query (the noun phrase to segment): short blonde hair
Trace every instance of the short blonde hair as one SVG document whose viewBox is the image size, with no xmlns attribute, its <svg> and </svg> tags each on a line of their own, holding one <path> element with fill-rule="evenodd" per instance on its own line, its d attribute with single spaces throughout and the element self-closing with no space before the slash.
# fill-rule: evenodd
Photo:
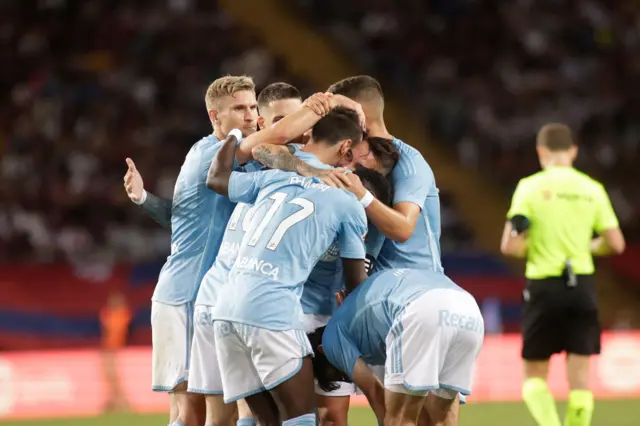
<svg viewBox="0 0 640 426">
<path fill-rule="evenodd" d="M 251 77 L 245 76 L 226 76 L 217 79 L 210 84 L 206 92 L 205 99 L 206 107 L 208 111 L 215 109 L 216 102 L 222 97 L 233 94 L 239 91 L 250 91 L 255 92 L 255 85 Z"/>
</svg>

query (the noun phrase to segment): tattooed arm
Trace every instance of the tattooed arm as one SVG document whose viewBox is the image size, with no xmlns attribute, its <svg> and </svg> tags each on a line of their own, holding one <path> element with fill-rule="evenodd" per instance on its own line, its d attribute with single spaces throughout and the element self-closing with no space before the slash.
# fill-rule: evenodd
<svg viewBox="0 0 640 426">
<path fill-rule="evenodd" d="M 329 170 L 316 168 L 311 166 L 293 155 L 293 149 L 288 146 L 264 144 L 253 148 L 252 153 L 255 160 L 261 163 L 268 168 L 294 172 L 306 177 L 317 176 L 323 176 L 327 174 Z"/>
<path fill-rule="evenodd" d="M 149 192 L 146 192 L 146 198 L 142 204 L 140 204 L 140 208 L 149 216 L 158 223 L 165 229 L 171 230 L 171 215 L 172 201 L 158 197 Z"/>
<path fill-rule="evenodd" d="M 293 151 L 292 147 L 279 145 L 264 144 L 254 148 L 252 152 L 254 159 L 269 168 L 293 172 L 305 177 L 317 177 L 328 186 L 346 189 L 350 186 L 349 180 L 344 173 L 346 169 L 342 168 L 330 169 L 320 169 L 311 166 L 293 155 Z"/>
</svg>

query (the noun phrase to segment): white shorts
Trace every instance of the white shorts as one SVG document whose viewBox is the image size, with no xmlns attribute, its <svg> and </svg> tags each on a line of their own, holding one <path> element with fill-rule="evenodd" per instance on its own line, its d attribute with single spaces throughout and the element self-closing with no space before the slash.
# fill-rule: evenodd
<svg viewBox="0 0 640 426">
<path fill-rule="evenodd" d="M 225 403 L 233 402 L 275 387 L 291 378 L 300 370 L 304 358 L 313 354 L 312 348 L 303 330 L 297 330 L 275 331 L 229 321 L 215 321 L 214 326 L 217 352 L 222 379 Z"/>
<path fill-rule="evenodd" d="M 188 387 L 189 392 L 207 395 L 219 395 L 223 394 L 222 382 L 216 350 L 215 337 L 213 321 L 211 317 L 212 306 L 200 305 L 196 305 L 194 319 L 194 331 L 189 372 Z"/>
<path fill-rule="evenodd" d="M 168 392 L 173 391 L 175 387 L 183 382 L 187 381 L 189 368 L 191 345 L 193 333 L 193 303 L 178 305 L 169 305 L 152 300 L 151 316 L 152 336 L 152 387 L 153 391 Z"/>
<path fill-rule="evenodd" d="M 393 391 L 399 391 L 397 385 L 401 385 L 413 394 L 417 392 L 425 393 L 439 389 L 446 389 L 470 396 L 476 359 L 482 346 L 484 334 L 484 324 L 480 310 L 474 298 L 466 292 L 450 289 L 436 289 L 427 292 L 406 306 L 404 312 L 396 318 L 386 339 L 387 355 L 384 382 L 386 388 Z"/>
<path fill-rule="evenodd" d="M 316 395 L 332 397 L 336 397 L 349 396 L 355 393 L 356 389 L 355 384 L 346 382 L 334 382 L 340 387 L 332 391 L 328 392 L 321 389 L 316 382 L 315 387 L 315 391 Z M 326 326 L 331 317 L 332 316 L 327 315 L 305 314 L 303 318 L 303 326 L 306 333 L 309 334 L 314 332 L 319 328 Z"/>
</svg>

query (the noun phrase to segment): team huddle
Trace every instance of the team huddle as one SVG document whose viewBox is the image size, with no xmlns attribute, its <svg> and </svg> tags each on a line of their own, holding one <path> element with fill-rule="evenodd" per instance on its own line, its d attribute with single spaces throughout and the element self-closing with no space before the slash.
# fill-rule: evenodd
<svg viewBox="0 0 640 426">
<path fill-rule="evenodd" d="M 475 299 L 444 275 L 440 257 L 440 203 L 433 173 L 419 151 L 389 134 L 383 120 L 384 98 L 379 82 L 368 76 L 350 77 L 334 84 L 324 93 L 317 93 L 303 101 L 296 87 L 281 82 L 265 87 L 256 100 L 255 87 L 249 76 L 217 78 L 209 87 L 204 99 L 214 132 L 191 147 L 178 176 L 172 200 L 164 200 L 144 190 L 142 178 L 130 158 L 124 184 L 129 197 L 171 233 L 171 252 L 160 274 L 152 300 L 153 390 L 171 393 L 170 424 L 187 426 L 322 425 L 346 426 L 350 397 L 359 390 L 366 396 L 380 424 L 457 425 L 460 398 L 471 393 L 475 362 L 483 342 L 484 324 Z"/>
</svg>

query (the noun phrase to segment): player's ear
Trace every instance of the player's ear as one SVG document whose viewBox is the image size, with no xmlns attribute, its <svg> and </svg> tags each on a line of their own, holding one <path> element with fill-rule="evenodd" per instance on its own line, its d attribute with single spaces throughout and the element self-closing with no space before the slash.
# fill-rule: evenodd
<svg viewBox="0 0 640 426">
<path fill-rule="evenodd" d="M 579 149 L 577 145 L 573 145 L 570 149 L 570 152 L 572 161 L 575 161 L 579 152 Z"/>
<path fill-rule="evenodd" d="M 319 353 L 324 354 L 324 352 L 323 345 L 321 344 L 319 345 L 318 345 L 317 349 Z"/>
<path fill-rule="evenodd" d="M 343 141 L 342 141 L 340 145 L 339 151 L 338 151 L 340 156 L 342 157 L 346 156 L 350 152 L 352 144 L 352 143 L 351 139 L 347 139 Z"/>
<path fill-rule="evenodd" d="M 217 112 L 214 110 L 212 109 L 208 111 L 208 115 L 210 119 L 211 123 L 216 124 L 218 119 Z"/>
<path fill-rule="evenodd" d="M 265 127 L 265 120 L 262 116 L 258 116 L 257 122 L 260 130 L 264 129 Z"/>
</svg>

